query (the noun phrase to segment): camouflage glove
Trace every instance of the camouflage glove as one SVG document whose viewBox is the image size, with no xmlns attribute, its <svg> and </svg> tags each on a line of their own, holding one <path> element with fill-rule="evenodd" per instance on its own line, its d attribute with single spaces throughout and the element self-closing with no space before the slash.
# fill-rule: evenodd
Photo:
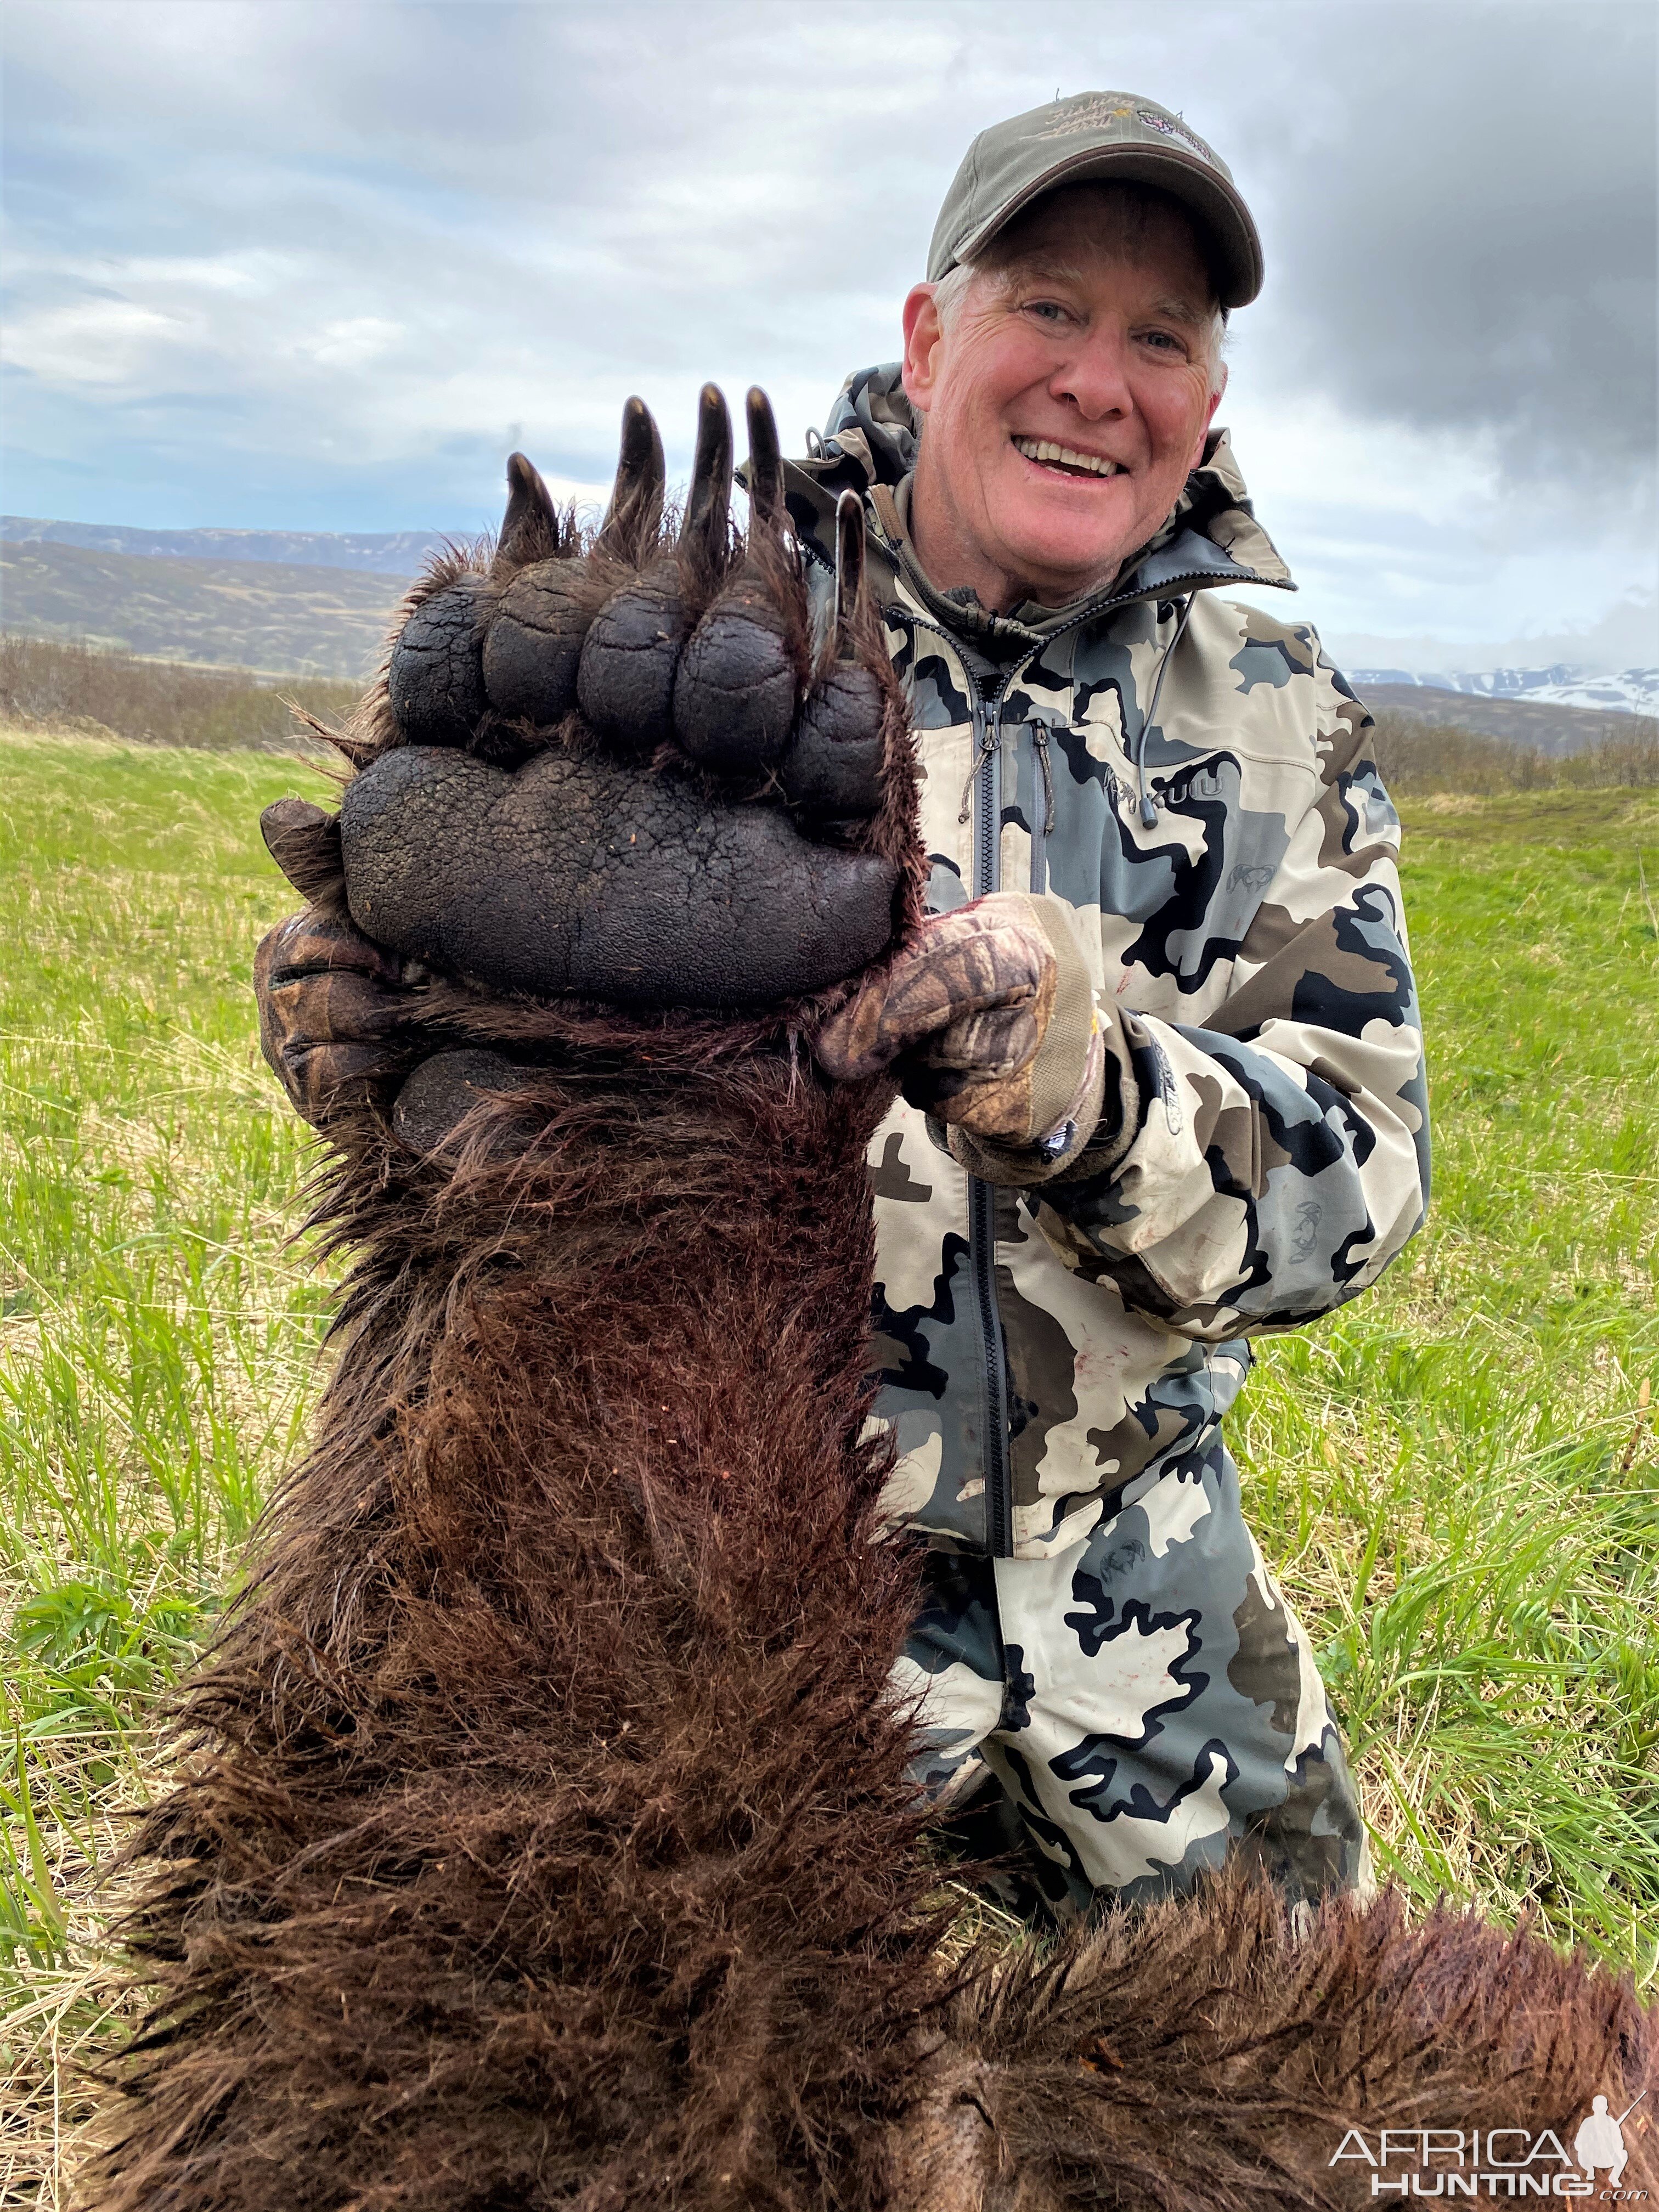
<svg viewBox="0 0 1659 2212">
<path fill-rule="evenodd" d="M 880 957 L 898 933 L 913 833 L 903 704 L 863 592 L 863 509 L 848 495 L 839 512 L 836 599 L 816 639 L 799 555 L 784 532 L 781 465 L 769 405 L 757 391 L 749 397 L 751 531 L 740 541 L 731 521 L 732 428 L 720 394 L 705 386 L 691 487 L 677 538 L 663 537 L 663 448 L 647 410 L 629 401 L 613 500 L 596 541 L 585 546 L 526 460 L 513 457 L 507 514 L 490 568 L 437 577 L 394 642 L 370 759 L 346 790 L 339 821 L 345 899 L 354 922 L 379 945 L 488 991 L 597 1000 L 632 1011 L 787 1009 Z"/>
<path fill-rule="evenodd" d="M 344 920 L 313 907 L 276 926 L 261 942 L 255 956 L 254 984 L 262 1049 L 298 1113 L 319 1129 L 347 1109 L 366 1104 L 386 1113 L 398 1084 L 430 1046 L 422 1047 L 412 1028 L 420 993 L 404 985 L 403 963 L 379 949 Z"/>
<path fill-rule="evenodd" d="M 865 980 L 854 997 L 821 1027 L 814 1044 L 818 1060 L 833 1076 L 853 1079 L 894 1065 L 908 1100 L 949 1126 L 951 1154 L 987 1181 L 1025 1186 L 1064 1174 L 1097 1133 L 1104 1099 L 1107 1056 L 1086 961 L 1063 904 L 1050 897 L 999 892 L 928 920 L 911 942 Z M 1110 1111 L 1121 1112 L 1115 1084 Z"/>
</svg>

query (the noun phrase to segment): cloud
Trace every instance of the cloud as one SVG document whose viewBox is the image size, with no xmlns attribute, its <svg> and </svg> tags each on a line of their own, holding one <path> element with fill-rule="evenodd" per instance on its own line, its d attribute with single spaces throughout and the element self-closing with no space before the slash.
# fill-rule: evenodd
<svg viewBox="0 0 1659 2212">
<path fill-rule="evenodd" d="M 1228 414 L 1260 507 L 1303 580 L 1309 611 L 1346 628 L 1497 636 L 1595 620 L 1627 587 L 1653 583 L 1655 16 L 1641 1 L 1437 0 L 1432 7 L 1327 0 L 1188 0 L 1177 15 L 1103 0 L 1060 0 L 1040 12 L 959 0 L 909 10 L 864 0 L 682 7 L 252 0 L 15 0 L 8 14 L 8 505 L 91 520 L 345 528 L 475 527 L 492 518 L 507 447 L 521 441 L 550 477 L 597 490 L 609 474 L 621 398 L 638 389 L 659 411 L 674 466 L 685 467 L 696 384 L 766 385 L 791 438 L 821 420 L 845 371 L 896 351 L 898 302 L 921 270 L 939 198 L 975 130 L 1062 88 L 1127 85 L 1179 107 L 1232 161 L 1267 240 L 1268 293 L 1236 322 Z"/>
<path fill-rule="evenodd" d="M 1450 643 L 1437 636 L 1367 635 L 1362 633 L 1334 633 L 1326 641 L 1345 667 L 1401 666 L 1425 673 L 1452 673 L 1516 663 L 1541 667 L 1564 662 L 1618 670 L 1633 666 L 1650 666 L 1656 614 L 1654 592 L 1634 589 L 1626 593 L 1598 623 L 1570 629 L 1540 629 L 1496 641 Z"/>
</svg>

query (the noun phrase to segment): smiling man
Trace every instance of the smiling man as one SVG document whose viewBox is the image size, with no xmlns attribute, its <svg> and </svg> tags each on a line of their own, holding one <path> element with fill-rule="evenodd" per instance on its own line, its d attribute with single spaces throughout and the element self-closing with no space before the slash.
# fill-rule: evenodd
<svg viewBox="0 0 1659 2212">
<path fill-rule="evenodd" d="M 947 1812 L 1025 1850 L 1036 1887 L 1062 1917 L 1104 1891 L 1138 1897 L 1185 1885 L 1234 1850 L 1258 1856 L 1298 1897 L 1364 1880 L 1364 1830 L 1312 1651 L 1249 1532 L 1220 1423 L 1249 1371 L 1250 1337 L 1312 1320 L 1370 1285 L 1413 1234 L 1427 1203 L 1427 1128 L 1421 1045 L 1396 878 L 1398 823 L 1370 762 L 1369 720 L 1305 627 L 1235 604 L 1229 586 L 1290 586 L 1212 418 L 1224 387 L 1224 324 L 1262 281 L 1256 230 L 1224 163 L 1176 114 L 1135 95 L 1089 92 L 1000 124 L 975 140 L 939 214 L 927 276 L 904 302 L 904 361 L 851 377 L 811 458 L 786 470 L 787 509 L 817 591 L 833 589 L 837 498 L 864 501 L 875 588 L 914 713 L 932 877 L 927 924 L 825 1027 L 816 1048 L 834 1076 L 894 1066 L 904 1091 L 870 1155 L 878 1227 L 878 1414 L 895 1435 L 890 1517 L 927 1539 L 927 1596 L 896 1680 L 924 1723 L 918 1778 Z M 339 933 L 307 955 L 302 918 L 261 949 L 266 1048 L 302 1110 L 324 1119 L 332 1091 L 395 1080 L 419 1049 L 394 963 Z"/>
<path fill-rule="evenodd" d="M 936 922 L 830 1029 L 823 1056 L 848 1070 L 896 1057 L 907 1091 L 872 1154 L 880 1234 L 881 1415 L 897 1431 L 893 1516 L 931 1536 L 929 1595 L 899 1674 L 931 1723 L 930 1790 L 1026 1844 L 1049 1902 L 1064 1913 L 1098 1891 L 1152 1894 L 1238 1848 L 1260 1856 L 1300 1896 L 1364 1880 L 1364 1831 L 1311 1650 L 1247 1529 L 1220 1421 L 1248 1372 L 1249 1337 L 1310 1320 L 1372 1283 L 1419 1224 L 1427 1199 L 1427 1127 L 1421 1046 L 1395 873 L 1398 823 L 1370 763 L 1369 720 L 1308 629 L 1230 602 L 1228 585 L 1290 585 L 1212 419 L 1225 386 L 1224 325 L 1262 281 L 1257 233 L 1224 164 L 1180 118 L 1144 98 L 1085 93 L 990 129 L 974 142 L 939 216 L 926 282 L 905 301 L 903 365 L 852 377 L 793 501 L 798 526 L 822 542 L 836 492 L 860 490 L 886 567 L 888 641 L 915 702 Z"/>
<path fill-rule="evenodd" d="M 915 287 L 905 303 L 905 392 L 929 432 L 915 471 L 912 527 L 918 556 L 932 574 L 971 588 L 982 605 L 1003 612 L 1023 599 L 1063 605 L 1115 576 L 1127 554 L 1146 544 L 1170 513 L 1190 472 L 1201 465 L 1206 434 L 1226 382 L 1218 348 L 1224 322 L 1200 238 L 1183 208 L 1166 195 L 1131 184 L 1085 183 L 1060 186 L 1011 222 L 969 264 L 957 264 L 940 283 Z"/>
</svg>

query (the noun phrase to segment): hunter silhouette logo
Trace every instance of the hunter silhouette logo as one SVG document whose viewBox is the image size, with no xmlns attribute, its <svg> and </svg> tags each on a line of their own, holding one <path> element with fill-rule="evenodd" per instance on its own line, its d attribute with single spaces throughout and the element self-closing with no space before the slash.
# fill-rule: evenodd
<svg viewBox="0 0 1659 2212">
<path fill-rule="evenodd" d="M 1589 2177 L 1606 2167 L 1607 2187 L 1617 2190 L 1629 2155 L 1623 2137 L 1623 2123 L 1642 2100 L 1640 2096 L 1615 2119 L 1609 2112 L 1607 2096 L 1600 2094 L 1594 2098 L 1591 2114 L 1581 2124 L 1574 2140 L 1574 2155 Z"/>
<path fill-rule="evenodd" d="M 1432 2128 L 1380 2130 L 1372 2141 L 1358 2128 L 1349 2128 L 1328 2163 L 1332 2168 L 1352 2160 L 1369 2168 L 1370 2195 L 1424 2197 L 1520 2197 L 1590 2198 L 1633 2203 L 1646 2199 L 1646 2190 L 1623 2191 L 1620 2185 L 1629 2156 L 1623 2126 L 1648 2093 L 1644 2091 L 1622 2113 L 1612 2115 L 1607 2094 L 1597 2094 L 1568 2147 L 1553 2130 Z"/>
</svg>

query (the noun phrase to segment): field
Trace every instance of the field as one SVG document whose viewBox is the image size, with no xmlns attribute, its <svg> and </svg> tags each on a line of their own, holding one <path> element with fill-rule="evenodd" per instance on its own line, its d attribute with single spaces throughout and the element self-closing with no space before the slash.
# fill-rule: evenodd
<svg viewBox="0 0 1659 2212">
<path fill-rule="evenodd" d="M 1438 1138 L 1434 1220 L 1377 1291 L 1310 1332 L 1268 1343 L 1233 1426 L 1258 1531 L 1309 1625 L 1358 1762 L 1380 1861 L 1423 1899 L 1445 1889 L 1589 1944 L 1650 1984 L 1659 1976 L 1659 1462 L 1649 1413 L 1659 1352 L 1659 796 L 1642 791 L 1561 789 L 1408 803 L 1407 893 L 1427 1013 Z M 287 790 L 323 791 L 316 769 L 258 754 L 191 751 L 15 732 L 0 738 L 0 1673 L 6 1688 L 0 1779 L 0 2204 L 57 2203 L 78 2112 L 72 2064 L 108 2034 L 123 2001 L 100 1983 L 92 1946 L 108 1904 L 89 1879 L 152 1769 L 155 1701 L 210 1631 L 263 1496 L 305 1433 L 329 1288 L 288 1243 L 307 1155 L 255 1047 L 247 979 L 258 934 L 294 902 L 258 847 L 257 808 Z"/>
<path fill-rule="evenodd" d="M 337 728 L 362 694 L 361 684 L 332 679 L 262 680 L 245 670 L 210 668 L 111 653 L 85 644 L 0 634 L 0 727 L 47 730 L 212 750 L 249 748 L 289 754 L 309 742 L 296 725 L 294 705 Z M 319 745 L 319 757 L 333 757 Z"/>
</svg>

